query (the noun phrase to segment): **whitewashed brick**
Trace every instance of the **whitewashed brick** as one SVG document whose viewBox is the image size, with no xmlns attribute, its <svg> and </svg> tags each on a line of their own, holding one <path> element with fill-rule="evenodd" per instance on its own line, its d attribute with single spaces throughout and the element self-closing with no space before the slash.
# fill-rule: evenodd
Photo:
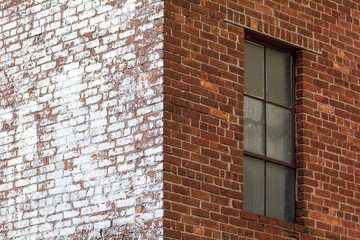
<svg viewBox="0 0 360 240">
<path fill-rule="evenodd" d="M 127 39 L 136 33 L 136 40 L 143 41 L 146 30 L 154 28 L 154 24 L 148 21 L 149 17 L 139 16 L 145 13 L 141 8 L 154 12 L 157 0 L 144 2 L 145 6 L 141 6 L 133 0 L 126 0 L 114 8 L 105 1 L 77 0 L 36 0 L 32 5 L 20 4 L 22 18 L 14 21 L 11 15 L 16 13 L 6 12 L 6 17 L 1 16 L 0 40 L 0 67 L 5 69 L 16 95 L 11 100 L 13 104 L 7 109 L 2 108 L 3 104 L 7 104 L 7 100 L 1 99 L 0 112 L 0 126 L 16 117 L 16 130 L 4 132 L 0 129 L 0 150 L 1 162 L 5 162 L 4 183 L 0 184 L 0 192 L 6 192 L 6 199 L 0 203 L 0 222 L 11 222 L 7 235 L 8 239 L 53 239 L 69 235 L 78 236 L 80 227 L 84 222 L 90 233 L 86 240 L 92 234 L 97 235 L 100 229 L 111 228 L 118 222 L 112 220 L 116 213 L 111 210 L 111 203 L 124 208 L 120 213 L 129 216 L 126 221 L 130 222 L 134 220 L 136 199 L 147 193 L 149 186 L 155 191 L 161 191 L 154 181 L 160 183 L 159 178 L 147 178 L 137 174 L 145 175 L 145 165 L 139 165 L 144 170 L 136 171 L 135 161 L 145 154 L 135 154 L 136 144 L 142 143 L 149 166 L 154 166 L 160 155 L 155 144 L 157 138 L 161 138 L 161 131 L 155 131 L 146 135 L 139 132 L 154 128 L 162 118 L 160 114 L 149 116 L 154 112 L 161 112 L 162 108 L 152 107 L 162 90 L 154 86 L 161 84 L 161 77 L 147 81 L 145 77 L 148 70 L 137 64 L 136 58 L 139 45 Z M 148 54 L 151 68 L 162 66 L 160 58 L 157 54 Z M 162 207 L 160 205 L 141 219 L 148 219 L 148 215 L 162 219 L 161 213 L 154 213 Z M 134 17 L 143 22 L 136 32 L 131 22 Z M 135 95 L 138 106 L 133 105 L 129 108 L 131 102 L 135 101 Z M 145 84 L 136 84 L 136 79 L 141 79 Z M 148 200 L 161 203 L 161 198 Z M 143 136 L 147 136 L 150 140 L 142 140 Z M 8 79 L 1 75 L 0 70 L 0 79 Z M 138 99 L 142 95 L 148 99 Z M 155 12 L 151 18 L 160 14 Z M 4 42 L 8 47 L 4 50 Z M 150 228 L 150 232 L 158 230 Z"/>
</svg>

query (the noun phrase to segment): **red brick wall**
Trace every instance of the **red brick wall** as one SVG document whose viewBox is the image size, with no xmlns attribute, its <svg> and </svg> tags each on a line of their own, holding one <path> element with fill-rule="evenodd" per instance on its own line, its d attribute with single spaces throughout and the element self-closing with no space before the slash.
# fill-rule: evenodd
<svg viewBox="0 0 360 240">
<path fill-rule="evenodd" d="M 188 0 L 165 0 L 164 82 L 164 188 L 165 204 L 164 235 L 167 239 L 360 239 L 360 234 L 360 49 L 360 4 L 356 1 L 296 1 L 282 0 L 274 1 Z M 296 57 L 296 140 L 297 180 L 297 222 L 293 224 L 243 211 L 243 112 L 243 50 L 244 36 L 249 31 L 290 44 L 299 50 Z"/>
<path fill-rule="evenodd" d="M 278 0 L 274 1 L 256 0 L 152 0 L 102 1 L 82 0 L 26 1 L 4 0 L 0 5 L 0 239 L 11 239 L 20 237 L 50 239 L 60 236 L 72 239 L 97 239 L 133 237 L 139 239 L 358 239 L 360 235 L 360 165 L 360 66 L 360 2 L 345 0 Z M 250 31 L 297 47 L 296 114 L 298 185 L 297 223 L 293 224 L 243 211 L 243 45 L 245 37 Z"/>
</svg>

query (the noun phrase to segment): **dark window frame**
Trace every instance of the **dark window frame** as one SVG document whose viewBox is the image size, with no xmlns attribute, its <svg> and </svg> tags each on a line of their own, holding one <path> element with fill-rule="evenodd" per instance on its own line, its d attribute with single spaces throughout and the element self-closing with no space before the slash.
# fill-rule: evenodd
<svg viewBox="0 0 360 240">
<path fill-rule="evenodd" d="M 292 136 L 291 151 L 292 163 L 288 163 L 283 161 L 268 157 L 267 154 L 267 140 L 264 141 L 264 156 L 248 151 L 244 150 L 244 156 L 252 157 L 264 162 L 264 205 L 263 216 L 270 217 L 266 215 L 266 208 L 267 204 L 266 193 L 266 163 L 271 163 L 291 169 L 292 169 L 294 176 L 294 189 L 293 194 L 294 204 L 293 208 L 294 212 L 294 218 L 290 222 L 295 224 L 297 215 L 296 200 L 297 191 L 296 156 L 296 53 L 299 49 L 292 47 L 276 40 L 270 39 L 266 37 L 260 36 L 251 32 L 247 32 L 245 36 L 245 42 L 248 42 L 252 44 L 256 44 L 264 47 L 264 94 L 263 98 L 248 94 L 244 92 L 244 97 L 248 97 L 260 101 L 264 106 L 264 137 L 266 138 L 267 129 L 266 118 L 266 113 L 267 109 L 266 104 L 270 104 L 291 111 L 291 126 Z M 290 97 L 290 107 L 285 106 L 268 100 L 266 98 L 266 85 L 267 81 L 266 74 L 266 48 L 268 48 L 287 54 L 291 56 L 290 71 L 291 90 Z M 245 78 L 244 80 L 244 86 L 245 84 Z"/>
</svg>

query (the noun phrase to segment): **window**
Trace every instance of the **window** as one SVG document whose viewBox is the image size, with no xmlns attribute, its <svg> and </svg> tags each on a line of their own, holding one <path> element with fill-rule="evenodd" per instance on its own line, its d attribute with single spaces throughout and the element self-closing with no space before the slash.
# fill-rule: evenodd
<svg viewBox="0 0 360 240">
<path fill-rule="evenodd" d="M 244 82 L 245 87 L 244 94 L 244 206 L 247 211 L 293 222 L 295 218 L 295 171 L 294 136 L 294 104 L 293 57 L 291 53 L 279 51 L 264 45 L 246 41 L 245 45 Z"/>
</svg>

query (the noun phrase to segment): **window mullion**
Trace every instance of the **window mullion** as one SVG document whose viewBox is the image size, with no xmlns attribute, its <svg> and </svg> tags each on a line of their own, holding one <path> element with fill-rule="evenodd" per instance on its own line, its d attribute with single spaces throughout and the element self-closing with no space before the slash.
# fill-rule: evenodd
<svg viewBox="0 0 360 240">
<path fill-rule="evenodd" d="M 259 159 L 265 161 L 269 162 L 286 167 L 294 169 L 296 168 L 295 164 L 284 162 L 280 160 L 272 159 L 274 158 L 265 157 L 261 155 L 247 151 L 245 149 L 244 154 L 245 155 Z"/>
<path fill-rule="evenodd" d="M 266 86 L 267 79 L 266 74 L 266 47 L 263 48 L 264 54 L 263 61 L 265 62 L 263 63 L 264 69 L 263 71 L 264 75 L 264 84 L 263 89 L 264 93 L 264 97 L 263 101 L 264 107 L 263 106 L 264 112 L 264 153 L 266 158 L 267 156 L 267 123 L 266 118 L 267 120 L 266 113 Z M 265 159 L 264 162 L 264 214 L 266 217 L 267 207 L 266 200 L 266 196 L 267 190 L 266 192 L 267 185 L 266 181 L 267 167 L 267 163 Z"/>
</svg>

